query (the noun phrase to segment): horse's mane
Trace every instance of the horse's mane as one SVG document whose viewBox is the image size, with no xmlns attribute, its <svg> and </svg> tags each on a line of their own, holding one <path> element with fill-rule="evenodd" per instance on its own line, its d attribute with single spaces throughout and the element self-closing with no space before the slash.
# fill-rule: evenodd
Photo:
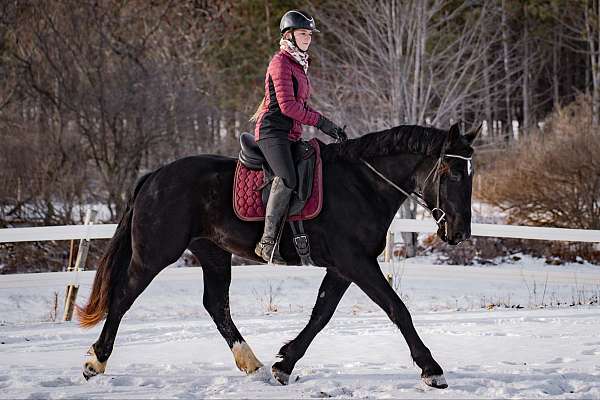
<svg viewBox="0 0 600 400">
<path fill-rule="evenodd" d="M 343 161 L 359 162 L 361 158 L 366 159 L 383 156 L 404 153 L 421 154 L 429 156 L 435 156 L 439 155 L 444 141 L 447 136 L 447 132 L 433 127 L 426 127 L 415 125 L 402 125 L 381 131 L 370 133 L 356 139 L 349 140 L 343 143 L 333 143 L 323 146 L 321 150 L 321 154 L 324 161 L 345 160 Z"/>
</svg>

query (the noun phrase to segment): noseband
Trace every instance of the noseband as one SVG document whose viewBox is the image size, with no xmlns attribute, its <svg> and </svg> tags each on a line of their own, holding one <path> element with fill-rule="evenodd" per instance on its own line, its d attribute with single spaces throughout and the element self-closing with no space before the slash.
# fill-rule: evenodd
<svg viewBox="0 0 600 400">
<path fill-rule="evenodd" d="M 464 160 L 468 162 L 468 171 L 471 172 L 472 157 L 468 157 L 452 154 L 446 154 L 445 150 L 448 143 L 444 142 L 440 156 L 428 174 L 423 184 L 423 186 L 420 192 L 412 191 L 410 194 L 401 188 L 376 169 L 369 163 L 363 159 L 360 160 L 376 174 L 390 185 L 427 210 L 434 219 L 438 227 L 438 232 L 446 234 L 446 212 L 440 208 L 440 189 L 441 185 L 440 168 L 444 158 L 456 158 Z M 432 209 L 426 204 L 424 197 L 424 192 L 427 187 L 429 180 L 433 176 L 433 181 L 437 180 L 436 206 Z M 439 217 L 435 217 L 434 213 L 439 212 Z"/>
</svg>

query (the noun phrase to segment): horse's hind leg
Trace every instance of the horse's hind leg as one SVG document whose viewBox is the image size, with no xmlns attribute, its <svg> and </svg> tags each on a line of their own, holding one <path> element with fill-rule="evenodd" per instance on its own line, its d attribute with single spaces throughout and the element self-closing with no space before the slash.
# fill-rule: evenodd
<svg viewBox="0 0 600 400">
<path fill-rule="evenodd" d="M 350 281 L 340 276 L 334 271 L 328 270 L 322 282 L 318 292 L 316 303 L 313 309 L 309 322 L 297 337 L 282 347 L 279 351 L 278 355 L 282 359 L 274 364 L 272 368 L 273 375 L 280 383 L 284 385 L 288 383 L 289 377 L 296 363 L 305 353 L 310 344 L 317 334 L 324 328 L 331 318 L 334 313 L 336 308 L 350 284 Z"/>
<path fill-rule="evenodd" d="M 97 341 L 93 344 L 88 353 L 88 358 L 85 363 L 83 369 L 83 376 L 87 379 L 95 375 L 103 373 L 106 367 L 106 363 L 112 352 L 115 341 L 121 320 L 134 301 L 146 288 L 162 268 L 160 269 L 150 269 L 146 268 L 138 261 L 133 257 L 129 265 L 126 279 L 123 281 L 116 282 L 117 286 L 113 289 L 110 304 L 104 325 Z"/>
<path fill-rule="evenodd" d="M 88 353 L 88 357 L 84 365 L 83 375 L 87 379 L 98 374 L 104 373 L 107 361 L 112 352 L 117 332 L 122 318 L 136 299 L 145 289 L 162 268 L 149 268 L 137 261 L 135 256 L 131 261 L 128 268 L 128 272 L 125 280 L 117 282 L 117 286 L 113 289 L 113 293 L 106 319 L 101 333 L 97 341 L 93 344 Z"/>
<path fill-rule="evenodd" d="M 134 223 L 133 229 L 134 237 L 132 248 L 132 254 L 130 260 L 121 260 L 115 263 L 115 268 L 127 268 L 122 275 L 110 282 L 110 300 L 108 306 L 106 318 L 101 334 L 89 351 L 89 356 L 84 365 L 83 375 L 86 379 L 99 373 L 103 373 L 108 359 L 112 352 L 119 325 L 124 315 L 130 308 L 134 302 L 156 276 L 161 271 L 170 264 L 176 261 L 184 251 L 189 241 L 188 233 L 181 229 L 175 234 L 168 232 L 154 232 L 137 228 Z M 129 265 L 119 265 L 129 261 Z"/>
<path fill-rule="evenodd" d="M 248 374 L 252 373 L 264 365 L 257 358 L 238 330 L 230 315 L 229 298 L 229 288 L 231 280 L 231 254 L 207 240 L 201 239 L 191 243 L 189 248 L 199 260 L 203 269 L 204 284 L 203 303 L 218 329 L 233 353 L 237 367 Z"/>
</svg>

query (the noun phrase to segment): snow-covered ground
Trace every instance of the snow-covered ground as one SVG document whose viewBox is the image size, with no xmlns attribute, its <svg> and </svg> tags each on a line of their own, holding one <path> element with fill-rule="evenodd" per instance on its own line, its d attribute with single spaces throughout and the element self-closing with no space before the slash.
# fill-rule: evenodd
<svg viewBox="0 0 600 400">
<path fill-rule="evenodd" d="M 572 301 L 593 302 L 600 292 L 600 267 L 586 265 L 549 266 L 527 257 L 514 264 L 494 266 L 434 266 L 428 258 L 418 258 L 381 266 L 395 279 L 393 283 L 411 311 L 417 331 L 445 371 L 449 389 L 439 390 L 423 387 L 402 336 L 383 313 L 355 285 L 350 288 L 331 321 L 297 365 L 288 387 L 278 386 L 268 372 L 282 343 L 296 336 L 307 321 L 324 271 L 318 268 L 300 267 L 234 266 L 230 305 L 235 322 L 256 354 L 267 367 L 250 377 L 237 371 L 231 353 L 202 305 L 202 272 L 200 268 L 170 268 L 162 272 L 138 300 L 123 322 L 105 375 L 85 381 L 81 374 L 84 354 L 100 333 L 101 325 L 89 331 L 81 330 L 75 323 L 51 322 L 56 291 L 61 316 L 65 285 L 73 275 L 57 273 L 0 276 L 0 398 L 350 398 L 496 398 L 503 397 L 600 398 L 600 307 L 596 304 L 570 307 Z M 88 295 L 94 272 L 81 273 L 80 303 Z M 557 307 L 539 308 L 540 304 L 568 303 Z"/>
</svg>

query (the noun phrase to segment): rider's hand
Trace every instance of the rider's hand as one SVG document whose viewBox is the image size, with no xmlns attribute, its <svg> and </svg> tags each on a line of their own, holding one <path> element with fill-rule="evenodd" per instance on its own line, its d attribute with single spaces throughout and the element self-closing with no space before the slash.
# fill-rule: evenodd
<svg viewBox="0 0 600 400">
<path fill-rule="evenodd" d="M 317 124 L 316 127 L 324 133 L 336 140 L 342 142 L 347 140 L 347 135 L 344 130 L 344 129 L 340 127 L 325 117 L 321 115 Z"/>
<path fill-rule="evenodd" d="M 348 137 L 345 131 L 345 125 L 344 128 L 339 128 L 338 133 L 337 131 L 338 139 L 341 142 L 347 141 Z"/>
</svg>

